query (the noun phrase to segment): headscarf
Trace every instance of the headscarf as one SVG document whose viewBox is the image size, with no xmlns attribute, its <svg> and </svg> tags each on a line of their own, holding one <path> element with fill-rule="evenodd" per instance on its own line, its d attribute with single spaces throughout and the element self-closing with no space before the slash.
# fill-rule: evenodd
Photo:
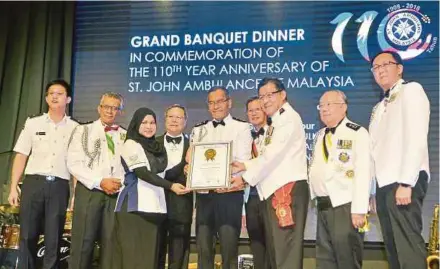
<svg viewBox="0 0 440 269">
<path fill-rule="evenodd" d="M 151 115 L 157 123 L 156 116 L 151 109 L 143 107 L 136 110 L 130 123 L 127 130 L 127 134 L 126 139 L 130 139 L 140 144 L 143 148 L 150 164 L 150 171 L 155 173 L 159 173 L 165 170 L 167 163 L 167 155 L 166 150 L 163 144 L 156 141 L 155 136 L 149 138 L 145 137 L 139 133 L 139 129 L 142 122 L 147 115 Z"/>
</svg>

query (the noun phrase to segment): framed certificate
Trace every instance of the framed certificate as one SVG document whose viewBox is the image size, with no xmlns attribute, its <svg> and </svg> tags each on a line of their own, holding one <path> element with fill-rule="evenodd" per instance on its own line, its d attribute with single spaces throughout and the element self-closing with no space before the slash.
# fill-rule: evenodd
<svg viewBox="0 0 440 269">
<path fill-rule="evenodd" d="M 230 166 L 232 158 L 232 141 L 228 142 L 215 142 L 211 143 L 201 142 L 194 143 L 191 147 L 191 159 L 189 165 L 187 181 L 187 187 L 194 190 L 209 190 L 223 188 L 228 188 L 230 185 L 230 181 L 231 175 Z"/>
</svg>

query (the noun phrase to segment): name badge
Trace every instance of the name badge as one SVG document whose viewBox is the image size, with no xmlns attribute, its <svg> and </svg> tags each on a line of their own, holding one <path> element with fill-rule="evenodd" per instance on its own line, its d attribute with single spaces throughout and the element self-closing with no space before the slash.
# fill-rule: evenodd
<svg viewBox="0 0 440 269">
<path fill-rule="evenodd" d="M 46 132 L 36 132 L 36 135 L 46 135 Z"/>
<path fill-rule="evenodd" d="M 337 143 L 337 149 L 352 149 L 352 140 L 338 140 Z"/>
</svg>

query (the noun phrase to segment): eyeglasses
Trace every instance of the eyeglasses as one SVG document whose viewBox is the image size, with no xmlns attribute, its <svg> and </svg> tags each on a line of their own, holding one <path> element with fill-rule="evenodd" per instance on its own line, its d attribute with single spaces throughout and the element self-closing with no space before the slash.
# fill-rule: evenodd
<svg viewBox="0 0 440 269">
<path fill-rule="evenodd" d="M 399 65 L 399 63 L 389 61 L 389 62 L 381 64 L 382 65 L 375 65 L 370 68 L 371 72 L 373 72 L 374 73 L 379 71 L 379 69 L 384 68 L 386 68 L 392 65 Z"/>
<path fill-rule="evenodd" d="M 325 107 L 330 107 L 331 105 L 335 105 L 339 104 L 341 105 L 346 103 L 341 102 L 343 103 L 339 102 L 339 103 L 334 102 L 330 103 L 330 102 L 328 103 L 321 103 L 317 105 L 317 110 L 320 110 L 324 108 Z"/>
<path fill-rule="evenodd" d="M 116 106 L 102 105 L 101 105 L 100 106 L 101 108 L 107 111 L 113 111 L 111 112 L 118 111 L 120 110 L 120 107 Z"/>
<path fill-rule="evenodd" d="M 228 101 L 229 99 L 230 98 L 226 98 L 226 99 L 214 101 L 209 101 L 207 102 L 208 106 L 211 106 L 220 105 Z"/>
<path fill-rule="evenodd" d="M 260 95 L 257 97 L 261 100 L 270 99 L 274 97 L 274 95 L 282 91 L 283 90 L 278 90 L 270 93 L 268 93 L 264 95 Z"/>
</svg>

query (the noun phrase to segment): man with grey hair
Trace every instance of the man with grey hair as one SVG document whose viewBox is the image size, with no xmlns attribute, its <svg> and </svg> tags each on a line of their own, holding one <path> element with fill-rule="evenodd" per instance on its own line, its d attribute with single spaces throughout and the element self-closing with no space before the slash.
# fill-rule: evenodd
<svg viewBox="0 0 440 269">
<path fill-rule="evenodd" d="M 365 228 L 369 202 L 369 192 L 371 180 L 370 171 L 370 160 L 369 137 L 367 130 L 359 125 L 352 122 L 347 118 L 347 99 L 344 93 L 338 90 L 331 90 L 324 93 L 319 102 L 318 108 L 321 120 L 326 126 L 317 133 L 314 143 L 312 159 L 309 169 L 309 182 L 311 198 L 316 200 L 318 214 L 316 244 L 316 261 L 318 269 L 343 269 L 352 268 L 360 269 L 362 265 L 363 235 Z"/>
<path fill-rule="evenodd" d="M 114 212 L 117 196 L 124 178 L 124 169 L 121 163 L 121 149 L 126 137 L 126 131 L 119 126 L 114 124 L 117 116 L 121 114 L 123 106 L 123 99 L 121 95 L 112 92 L 103 94 L 97 110 L 100 116 L 98 120 L 90 123 L 78 126 L 73 133 L 68 151 L 67 164 L 70 173 L 79 181 L 75 188 L 75 201 L 73 217 L 72 237 L 69 269 L 88 269 L 92 267 L 92 258 L 96 240 L 100 242 L 100 268 L 111 268 L 112 254 L 112 241 L 114 233 L 114 226 L 115 218 Z"/>
</svg>

